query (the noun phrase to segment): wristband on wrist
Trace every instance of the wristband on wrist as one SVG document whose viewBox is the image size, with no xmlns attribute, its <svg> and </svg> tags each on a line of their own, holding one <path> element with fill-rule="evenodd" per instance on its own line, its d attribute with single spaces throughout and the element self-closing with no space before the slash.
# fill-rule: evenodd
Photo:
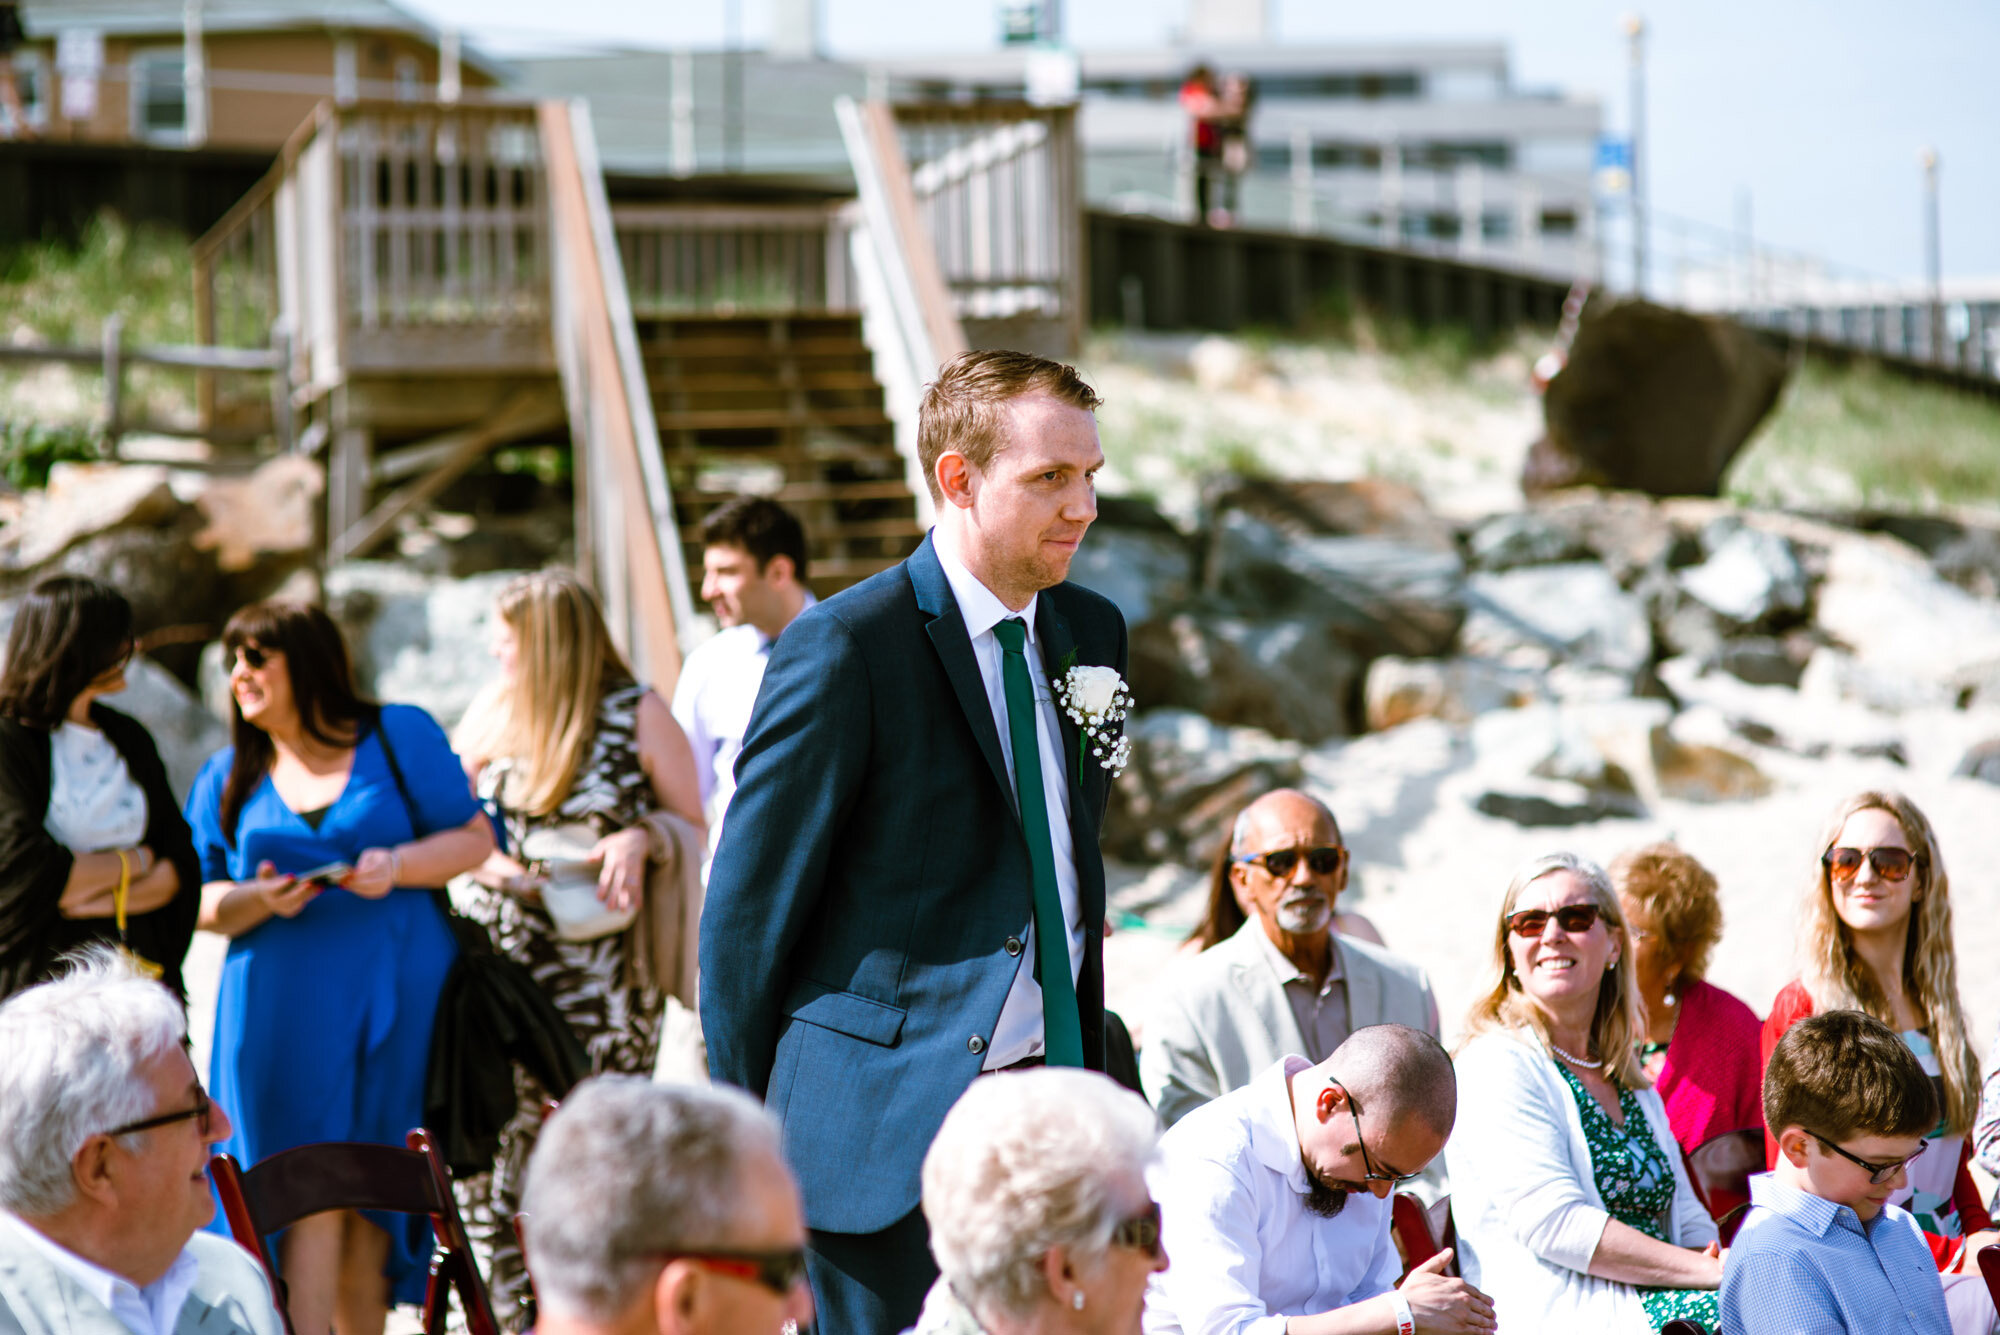
<svg viewBox="0 0 2000 1335">
<path fill-rule="evenodd" d="M 1399 1292 L 1392 1290 L 1387 1296 L 1393 1307 L 1398 1335 L 1415 1335 L 1416 1325 L 1411 1308 L 1406 1298 Z"/>
</svg>

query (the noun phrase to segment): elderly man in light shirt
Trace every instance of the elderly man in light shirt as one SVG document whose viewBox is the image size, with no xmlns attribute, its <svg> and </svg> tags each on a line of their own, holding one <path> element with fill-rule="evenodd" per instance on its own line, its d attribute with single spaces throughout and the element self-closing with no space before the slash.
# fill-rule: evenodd
<svg viewBox="0 0 2000 1335">
<path fill-rule="evenodd" d="M 814 599 L 806 584 L 808 558 L 805 531 L 795 515 L 765 497 L 744 496 L 724 504 L 705 518 L 700 529 L 704 552 L 703 592 L 723 630 L 688 654 L 674 692 L 672 711 L 694 750 L 702 803 L 709 817 L 710 849 L 717 847 L 726 810 L 735 788 L 734 767 L 760 688 L 772 643 Z"/>
<path fill-rule="evenodd" d="M 1435 1038 L 1419 1029 L 1393 1024 L 1360 1028 L 1317 1066 L 1297 1056 L 1283 1058 L 1246 1085 L 1190 1112 L 1165 1135 L 1149 1183 L 1162 1211 L 1164 1245 L 1174 1264 L 1151 1280 L 1144 1316 L 1145 1335 L 1410 1335 L 1446 1332 L 1480 1335 L 1496 1329 L 1492 1302 L 1464 1280 L 1445 1275 L 1449 1250 L 1418 1267 L 1398 1287 L 1399 1257 L 1392 1240 L 1389 1195 L 1441 1152 L 1455 1119 L 1457 1091 L 1450 1059 Z"/>
<path fill-rule="evenodd" d="M 99 947 L 71 974 L 20 992 L 0 1007 L 0 1296 L 0 1332 L 43 1335 L 286 1335 L 262 1270 L 249 1254 L 225 1238 L 199 1231 L 215 1212 L 206 1172 L 211 1146 L 231 1133 L 228 1118 L 203 1092 L 187 1053 L 185 1020 L 178 1001 L 124 956 Z"/>
</svg>

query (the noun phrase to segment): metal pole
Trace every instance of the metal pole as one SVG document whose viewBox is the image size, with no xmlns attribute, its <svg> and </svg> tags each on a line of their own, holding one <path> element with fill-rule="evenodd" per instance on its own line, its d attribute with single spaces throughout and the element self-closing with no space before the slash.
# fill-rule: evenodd
<svg viewBox="0 0 2000 1335">
<path fill-rule="evenodd" d="M 1645 185 L 1645 125 L 1644 18 L 1636 13 L 1627 16 L 1624 27 L 1629 40 L 1630 66 L 1630 151 L 1633 289 L 1636 295 L 1644 297 L 1647 284 L 1647 234 L 1649 221 Z"/>
<path fill-rule="evenodd" d="M 1941 271 L 1941 247 L 1939 209 L 1939 156 L 1934 148 L 1924 148 L 1919 157 L 1924 173 L 1926 266 L 1930 295 L 1929 319 L 1930 359 L 1941 363 L 1944 359 L 1944 312 Z"/>
</svg>

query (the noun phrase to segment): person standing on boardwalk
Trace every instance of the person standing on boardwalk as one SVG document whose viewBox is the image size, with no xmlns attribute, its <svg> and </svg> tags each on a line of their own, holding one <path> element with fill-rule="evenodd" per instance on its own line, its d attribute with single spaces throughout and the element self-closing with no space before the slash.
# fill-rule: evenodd
<svg viewBox="0 0 2000 1335">
<path fill-rule="evenodd" d="M 774 646 L 737 769 L 738 786 L 713 864 L 701 929 L 700 1012 L 713 1076 L 762 1096 L 781 1120 L 787 1157 L 799 1176 L 811 1238 L 809 1270 L 821 1330 L 839 1335 L 888 1335 L 910 1325 L 936 1272 L 919 1206 L 922 1157 L 949 1108 L 978 1075 L 1041 1063 L 1103 1069 L 1103 879 L 1097 836 L 1119 747 L 1110 671 L 1126 668 L 1127 630 L 1113 604 L 1064 580 L 1095 510 L 1098 396 L 1070 367 L 1018 352 L 974 351 L 952 359 L 928 388 L 919 415 L 919 449 L 939 520 L 908 560 L 804 612 Z"/>
</svg>

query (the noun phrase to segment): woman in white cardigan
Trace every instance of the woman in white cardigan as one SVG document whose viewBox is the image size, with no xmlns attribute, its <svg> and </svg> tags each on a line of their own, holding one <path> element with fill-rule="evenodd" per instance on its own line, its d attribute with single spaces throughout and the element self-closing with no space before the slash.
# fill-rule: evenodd
<svg viewBox="0 0 2000 1335">
<path fill-rule="evenodd" d="M 1468 1038 L 1455 1058 L 1462 1107 L 1446 1155 L 1461 1263 L 1466 1279 L 1492 1296 L 1501 1332 L 1650 1334 L 1677 1317 L 1717 1327 L 1716 1293 L 1722 1270 L 1715 1226 L 1689 1184 L 1661 1101 L 1640 1070 L 1634 1041 L 1643 1031 L 1626 930 L 1612 886 L 1602 869 L 1570 854 L 1555 854 L 1523 866 L 1508 886 L 1495 939 L 1499 980 L 1468 1016 Z"/>
</svg>

